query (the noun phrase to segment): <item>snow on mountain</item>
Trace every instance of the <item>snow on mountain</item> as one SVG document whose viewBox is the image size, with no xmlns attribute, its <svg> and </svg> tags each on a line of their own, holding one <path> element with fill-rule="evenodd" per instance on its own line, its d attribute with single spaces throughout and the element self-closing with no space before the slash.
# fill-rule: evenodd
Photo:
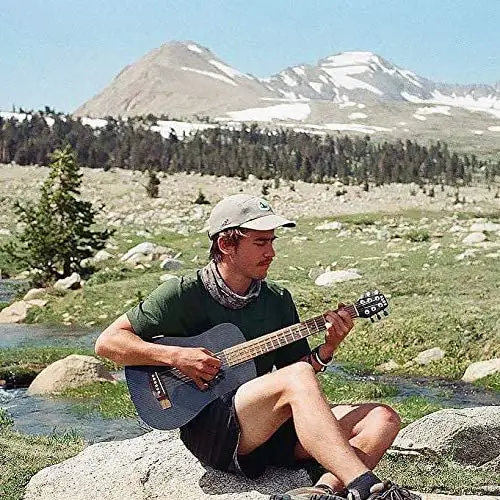
<svg viewBox="0 0 500 500">
<path fill-rule="evenodd" d="M 239 123 L 258 122 L 288 127 L 317 134 L 350 132 L 405 137 L 413 135 L 431 140 L 452 138 L 458 144 L 471 138 L 495 150 L 500 130 L 500 80 L 494 85 L 457 85 L 437 83 L 398 66 L 378 55 L 367 51 L 345 52 L 329 55 L 314 64 L 297 64 L 267 78 L 257 78 L 230 66 L 205 47 L 192 41 L 166 43 L 122 70 L 107 87 L 77 109 L 74 114 L 92 120 L 108 116 L 123 117 L 152 114 L 164 118 L 154 128 L 167 138 L 172 128 L 180 136 L 215 125 L 200 122 L 199 117 L 207 117 L 222 124 L 233 127 Z M 91 121 L 92 126 L 102 126 L 102 122 Z M 180 122 L 165 117 L 186 120 Z"/>
</svg>

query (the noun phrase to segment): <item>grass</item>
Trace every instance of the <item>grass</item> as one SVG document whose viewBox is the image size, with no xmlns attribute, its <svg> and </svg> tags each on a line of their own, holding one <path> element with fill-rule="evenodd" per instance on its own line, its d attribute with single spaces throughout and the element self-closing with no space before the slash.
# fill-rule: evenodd
<svg viewBox="0 0 500 500">
<path fill-rule="evenodd" d="M 486 256 L 494 250 L 479 249 L 474 260 L 456 260 L 456 256 L 465 251 L 459 240 L 464 234 L 449 233 L 448 229 L 458 221 L 468 225 L 471 213 L 447 218 L 415 210 L 396 215 L 366 214 L 337 217 L 344 225 L 344 231 L 318 231 L 313 228 L 325 218 L 300 221 L 296 230 L 278 231 L 277 255 L 269 277 L 290 289 L 296 301 L 301 317 L 306 319 L 336 306 L 339 301 L 354 302 L 365 289 L 378 288 L 389 296 L 391 316 L 375 325 L 360 320 L 353 331 L 339 349 L 336 356 L 340 362 L 359 364 L 372 372 L 380 364 L 393 359 L 403 367 L 397 374 L 418 375 L 460 379 L 469 363 L 500 356 L 500 343 L 496 334 L 500 320 L 500 306 L 496 298 L 500 289 L 500 282 L 496 279 L 498 260 Z M 105 262 L 80 290 L 69 291 L 62 297 L 52 296 L 47 307 L 31 309 L 29 318 L 31 322 L 50 323 L 68 323 L 98 327 L 107 325 L 157 286 L 163 273 L 156 261 L 144 269 L 130 269 L 115 261 Z M 174 253 L 180 252 L 185 268 L 171 274 L 182 274 L 200 267 L 207 261 L 208 241 L 205 235 L 195 234 L 184 236 L 165 232 L 161 237 L 149 238 L 159 244 L 172 248 Z M 309 269 L 328 266 L 337 269 L 357 268 L 362 279 L 337 284 L 330 287 L 318 287 L 308 276 Z M 439 347 L 445 351 L 445 358 L 422 367 L 411 362 L 419 352 L 432 347 Z M 142 239 L 133 235 L 133 227 L 115 235 L 114 243 L 118 247 L 117 256 Z M 500 221 L 498 213 L 488 215 L 491 221 Z M 321 341 L 321 335 L 311 339 L 313 344 Z M 440 245 L 433 251 L 431 245 Z"/>
<path fill-rule="evenodd" d="M 42 469 L 71 457 L 80 452 L 84 446 L 83 440 L 74 433 L 48 436 L 29 436 L 18 433 L 11 428 L 12 422 L 4 410 L 0 409 L 0 471 L 0 499 L 5 500 L 21 500 L 26 486 L 32 476 Z"/>
<path fill-rule="evenodd" d="M 95 356 L 93 350 L 84 348 L 72 347 L 38 346 L 36 347 L 26 347 L 6 348 L 0 349 L 0 379 L 8 380 L 11 379 L 20 379 L 30 381 L 47 366 L 56 361 L 72 354 L 77 354 Z M 118 368 L 116 364 L 106 359 L 101 359 L 108 369 L 115 370 Z"/>
<path fill-rule="evenodd" d="M 389 477 L 394 482 L 410 489 L 425 493 L 447 494 L 456 495 L 477 494 L 496 495 L 500 494 L 500 487 L 492 471 L 464 467 L 446 458 L 406 456 L 386 454 L 374 471 L 381 477 Z"/>
</svg>

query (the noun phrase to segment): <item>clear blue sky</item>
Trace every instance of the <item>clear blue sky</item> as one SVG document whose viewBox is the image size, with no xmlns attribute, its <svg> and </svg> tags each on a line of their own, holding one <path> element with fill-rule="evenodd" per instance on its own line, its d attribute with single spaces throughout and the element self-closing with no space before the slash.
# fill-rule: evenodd
<svg viewBox="0 0 500 500">
<path fill-rule="evenodd" d="M 193 40 L 211 49 L 220 59 L 241 71 L 264 77 L 299 63 L 314 63 L 326 56 L 347 50 L 364 50 L 377 53 L 399 66 L 431 79 L 453 83 L 494 83 L 500 80 L 500 0 L 198 0 L 0 0 L 0 110 L 10 110 L 13 105 L 37 109 L 47 105 L 68 113 L 100 91 L 127 64 L 133 63 L 150 50 L 170 40 Z"/>
</svg>

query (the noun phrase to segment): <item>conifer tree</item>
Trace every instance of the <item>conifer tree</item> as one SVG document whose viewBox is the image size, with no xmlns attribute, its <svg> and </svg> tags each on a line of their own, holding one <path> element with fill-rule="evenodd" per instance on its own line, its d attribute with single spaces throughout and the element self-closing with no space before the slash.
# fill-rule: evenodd
<svg viewBox="0 0 500 500">
<path fill-rule="evenodd" d="M 12 261 L 22 264 L 37 275 L 43 284 L 49 282 L 54 278 L 68 277 L 72 272 L 82 272 L 81 260 L 92 256 L 96 250 L 104 248 L 105 243 L 112 233 L 109 229 L 98 231 L 92 229 L 96 212 L 90 202 L 79 200 L 82 175 L 76 162 L 75 155 L 70 146 L 57 150 L 51 155 L 50 172 L 48 177 L 42 185 L 38 202 L 23 204 L 16 202 L 14 208 L 19 220 L 24 226 L 23 230 L 16 235 L 14 240 L 3 248 Z"/>
</svg>

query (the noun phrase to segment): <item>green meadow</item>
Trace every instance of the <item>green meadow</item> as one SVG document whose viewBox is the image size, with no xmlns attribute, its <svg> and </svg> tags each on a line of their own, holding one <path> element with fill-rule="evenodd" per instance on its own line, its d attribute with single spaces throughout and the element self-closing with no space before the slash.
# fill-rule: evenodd
<svg viewBox="0 0 500 500">
<path fill-rule="evenodd" d="M 467 232 L 451 232 L 452 226 L 470 227 L 475 216 L 471 214 L 446 214 L 429 212 L 408 211 L 397 214 L 368 214 L 298 220 L 297 229 L 277 231 L 276 257 L 270 270 L 269 278 L 288 288 L 294 297 L 302 320 L 335 308 L 339 302 L 352 303 L 366 290 L 378 289 L 388 297 L 390 314 L 377 323 L 358 319 L 354 329 L 336 353 L 336 362 L 343 367 L 343 372 L 320 375 L 323 388 L 331 403 L 352 403 L 364 401 L 379 401 L 393 405 L 401 414 L 404 425 L 441 408 L 440 404 L 419 396 L 402 397 L 397 383 L 391 383 L 391 377 L 459 380 L 470 363 L 500 357 L 500 313 L 497 245 L 500 239 L 497 234 L 487 234 L 487 245 L 477 247 L 472 256 L 460 257 L 469 248 L 461 243 Z M 144 228 L 128 226 L 115 234 L 112 240 L 115 258 L 100 264 L 81 289 L 62 293 L 49 289 L 46 295 L 48 303 L 45 307 L 31 309 L 27 320 L 32 323 L 86 326 L 97 335 L 99 331 L 158 286 L 164 272 L 156 260 L 133 268 L 119 262 L 118 257 L 140 242 L 149 241 L 168 247 L 183 261 L 183 269 L 169 273 L 178 275 L 193 271 L 207 262 L 209 243 L 204 233 L 186 235 L 164 232 L 154 236 L 144 236 Z M 77 453 L 85 444 L 79 436 L 40 437 L 24 436 L 12 430 L 7 415 L 2 413 L 3 425 L 0 464 L 5 472 L 0 480 L 0 493 L 8 500 L 20 499 L 25 484 L 37 470 Z M 461 468 L 446 458 L 426 460 L 387 455 L 378 467 L 378 471 L 411 488 L 426 492 L 463 493 L 481 493 L 492 481 L 491 472 Z M 76 412 L 97 412 L 109 418 L 135 417 L 135 413 L 124 383 L 94 384 L 57 395 L 73 402 Z M 92 349 L 49 346 L 4 349 L 0 357 L 0 373 L 36 373 L 52 362 L 74 352 L 92 355 Z M 315 285 L 314 278 L 326 269 L 337 270 L 356 269 L 362 278 L 325 287 Z M 387 374 L 383 383 L 349 376 L 381 373 L 380 365 L 392 359 L 399 367 Z M 420 352 L 436 346 L 444 351 L 443 357 L 426 365 L 417 364 L 414 359 Z M 475 383 L 492 394 L 500 392 L 500 376 L 492 375 Z M 340 230 L 321 231 L 315 227 L 325 222 L 338 221 L 343 224 Z M 500 222 L 500 213 L 491 213 L 483 217 L 491 222 Z M 310 338 L 312 346 L 322 342 L 322 334 Z M 11 456 L 18 457 L 14 466 Z"/>
</svg>

